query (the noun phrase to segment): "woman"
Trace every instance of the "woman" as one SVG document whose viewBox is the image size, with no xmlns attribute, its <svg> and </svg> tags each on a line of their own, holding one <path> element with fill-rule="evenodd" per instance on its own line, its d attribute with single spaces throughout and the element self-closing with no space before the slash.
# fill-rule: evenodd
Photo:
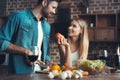
<svg viewBox="0 0 120 80">
<path fill-rule="evenodd" d="M 77 19 L 79 20 L 72 20 L 70 26 L 68 28 L 68 35 L 67 39 L 58 39 L 58 42 L 60 54 L 60 60 L 61 58 L 60 62 L 62 66 L 63 65 L 66 63 L 70 68 L 76 67 L 75 66 L 77 62 L 77 61 L 83 59 L 81 60 L 86 60 L 88 55 L 89 40 L 88 38 L 87 25 L 85 21 L 81 19 Z"/>
</svg>

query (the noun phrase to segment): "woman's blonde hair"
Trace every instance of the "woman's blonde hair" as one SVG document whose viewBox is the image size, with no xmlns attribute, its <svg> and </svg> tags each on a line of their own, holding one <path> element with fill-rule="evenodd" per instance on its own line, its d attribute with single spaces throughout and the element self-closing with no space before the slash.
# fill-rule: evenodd
<svg viewBox="0 0 120 80">
<path fill-rule="evenodd" d="M 82 30 L 81 34 L 79 36 L 79 41 L 78 39 L 79 43 L 79 59 L 87 59 L 88 53 L 89 43 L 88 32 L 87 28 L 88 26 L 85 20 L 81 19 L 76 19 L 71 21 L 76 21 L 78 23 Z"/>
</svg>

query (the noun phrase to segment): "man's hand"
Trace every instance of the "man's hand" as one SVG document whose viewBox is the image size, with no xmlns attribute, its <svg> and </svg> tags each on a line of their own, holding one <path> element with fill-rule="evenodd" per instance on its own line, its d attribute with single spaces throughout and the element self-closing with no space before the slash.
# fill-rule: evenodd
<svg viewBox="0 0 120 80">
<path fill-rule="evenodd" d="M 27 64 L 31 66 L 32 65 L 34 65 L 34 62 L 31 62 L 28 57 L 29 55 L 33 55 L 32 51 L 31 51 L 27 49 L 26 48 L 25 55 L 25 56 Z"/>
<path fill-rule="evenodd" d="M 41 63 L 39 64 L 45 65 L 45 63 L 44 62 L 40 60 L 36 60 L 35 63 Z"/>
<path fill-rule="evenodd" d="M 34 63 L 29 60 L 28 55 L 25 55 L 26 61 L 27 64 L 31 66 L 32 65 L 34 65 Z"/>
<path fill-rule="evenodd" d="M 50 62 L 48 61 L 44 62 L 46 63 L 46 65 L 50 66 Z"/>
</svg>

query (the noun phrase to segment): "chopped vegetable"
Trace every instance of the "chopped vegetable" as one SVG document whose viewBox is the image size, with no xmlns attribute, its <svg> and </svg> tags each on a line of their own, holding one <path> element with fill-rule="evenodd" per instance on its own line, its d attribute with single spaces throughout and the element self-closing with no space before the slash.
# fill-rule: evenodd
<svg viewBox="0 0 120 80">
<path fill-rule="evenodd" d="M 103 61 L 99 60 L 88 60 L 84 61 L 79 64 L 79 68 L 80 68 L 86 71 L 91 72 L 100 72 L 104 69 L 104 65 Z"/>
</svg>

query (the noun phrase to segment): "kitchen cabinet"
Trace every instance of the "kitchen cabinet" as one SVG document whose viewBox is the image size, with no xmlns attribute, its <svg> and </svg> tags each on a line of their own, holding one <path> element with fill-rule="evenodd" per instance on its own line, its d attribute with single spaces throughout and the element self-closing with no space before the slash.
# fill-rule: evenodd
<svg viewBox="0 0 120 80">
<path fill-rule="evenodd" d="M 98 41 L 115 41 L 115 29 L 113 28 L 97 28 L 95 31 L 95 39 Z"/>
<path fill-rule="evenodd" d="M 6 65 L 0 65 L 0 75 L 4 75 L 8 75 L 8 66 Z M 1 76 L 0 76 L 0 80 L 2 80 L 4 79 L 1 79 L 3 77 Z"/>
<path fill-rule="evenodd" d="M 95 35 L 94 37 L 95 31 L 94 30 L 96 29 L 92 28 L 88 28 L 88 32 L 89 38 L 90 41 L 94 41 L 95 39 Z"/>
<path fill-rule="evenodd" d="M 119 44 L 120 42 L 120 13 L 118 13 L 117 18 L 117 27 L 118 25 L 117 33 L 117 37 Z"/>
<path fill-rule="evenodd" d="M 117 42 L 119 38 L 120 41 L 120 39 L 118 35 L 120 32 L 120 23 L 117 21 L 120 21 L 120 14 L 116 13 L 117 14 L 82 14 L 78 17 L 84 19 L 84 21 L 85 19 L 88 25 L 88 33 L 90 41 L 96 41 L 111 42 Z"/>
</svg>

